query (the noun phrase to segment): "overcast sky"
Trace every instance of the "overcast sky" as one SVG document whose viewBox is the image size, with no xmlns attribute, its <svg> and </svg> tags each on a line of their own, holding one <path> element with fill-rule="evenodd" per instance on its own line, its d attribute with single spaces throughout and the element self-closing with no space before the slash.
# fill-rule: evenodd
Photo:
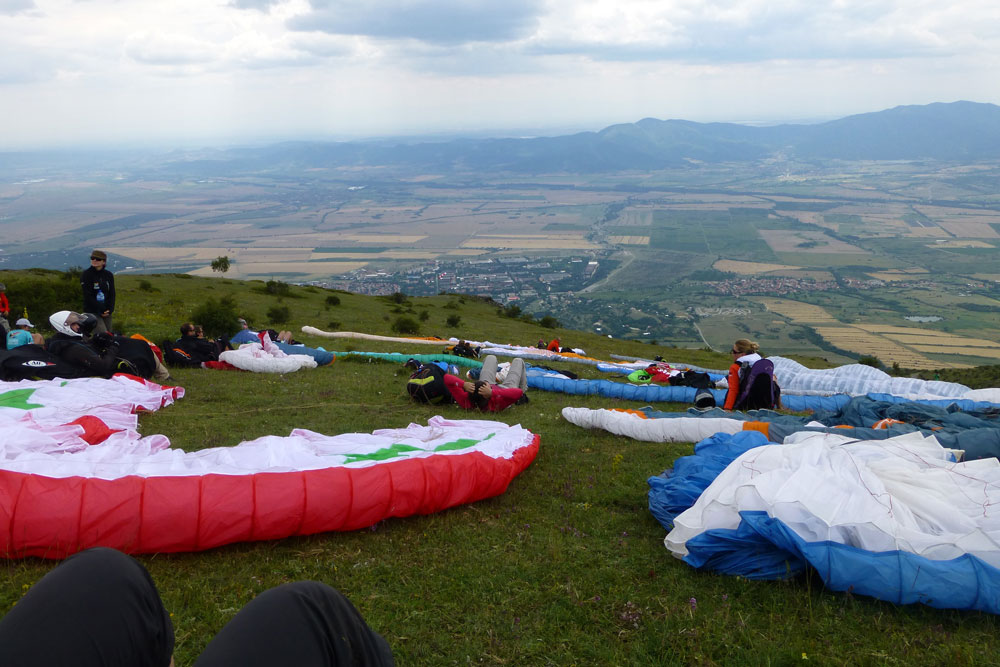
<svg viewBox="0 0 1000 667">
<path fill-rule="evenodd" d="M 1000 103 L 1000 3 L 992 0 L 431 0 L 0 0 L 0 150 L 99 144 L 203 145 L 291 138 L 339 139 L 398 134 L 496 132 L 514 134 L 600 128 L 645 117 L 744 122 L 822 120 L 909 104 L 957 101 Z"/>
</svg>

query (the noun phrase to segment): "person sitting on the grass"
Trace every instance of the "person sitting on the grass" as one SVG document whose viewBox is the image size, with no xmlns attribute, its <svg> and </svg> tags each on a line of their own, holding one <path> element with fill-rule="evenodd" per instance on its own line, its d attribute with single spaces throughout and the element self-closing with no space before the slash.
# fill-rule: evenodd
<svg viewBox="0 0 1000 667">
<path fill-rule="evenodd" d="M 497 412 L 526 399 L 527 377 L 523 359 L 517 358 L 513 360 L 502 383 L 496 384 L 498 363 L 495 355 L 489 355 L 484 360 L 478 381 L 466 381 L 452 374 L 445 374 L 444 379 L 445 385 L 455 402 L 465 409 L 477 409 L 484 411 Z"/>
<path fill-rule="evenodd" d="M 15 324 L 15 328 L 11 330 L 11 333 L 20 330 L 28 332 L 31 338 L 30 343 L 44 346 L 45 342 L 44 337 L 37 333 L 29 331 L 35 326 L 25 317 L 22 317 L 17 320 Z"/>
<path fill-rule="evenodd" d="M 480 348 L 473 348 L 471 344 L 464 340 L 461 340 L 449 350 L 454 355 L 470 358 L 479 358 Z"/>
<path fill-rule="evenodd" d="M 189 360 L 191 365 L 198 365 L 206 361 L 217 361 L 219 353 L 226 347 L 221 346 L 219 341 L 215 341 L 205 338 L 203 327 L 190 322 L 181 325 L 180 329 L 181 337 L 175 341 L 171 347 L 173 352 L 180 354 L 182 358 Z"/>
<path fill-rule="evenodd" d="M 745 339 L 737 339 L 730 352 L 734 359 L 729 369 L 727 382 L 728 388 L 724 406 L 724 410 L 780 409 L 780 390 L 773 373 L 773 362 L 759 355 L 759 345 L 755 342 Z"/>
<path fill-rule="evenodd" d="M 168 667 L 173 665 L 174 633 L 172 622 L 149 572 L 136 559 L 110 548 L 92 548 L 69 557 L 34 584 L 0 620 L 0 654 L 4 665 L 79 665 Z M 300 581 L 272 587 L 251 600 L 216 634 L 195 662 L 196 667 L 223 665 L 394 665 L 391 649 L 385 639 L 370 628 L 354 605 L 340 593 L 322 582 Z"/>
</svg>

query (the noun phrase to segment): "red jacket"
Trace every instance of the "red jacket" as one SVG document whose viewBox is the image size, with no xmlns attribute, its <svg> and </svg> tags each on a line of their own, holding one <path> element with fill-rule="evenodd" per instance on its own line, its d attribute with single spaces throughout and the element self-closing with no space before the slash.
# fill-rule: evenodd
<svg viewBox="0 0 1000 667">
<path fill-rule="evenodd" d="M 728 386 L 727 393 L 724 405 L 724 410 L 732 410 L 740 391 L 740 381 L 739 372 L 742 365 L 738 362 L 733 364 L 729 367 L 728 380 Z"/>
<path fill-rule="evenodd" d="M 7 297 L 5 293 L 0 292 L 0 315 L 6 316 L 9 315 L 9 302 Z"/>
<path fill-rule="evenodd" d="M 499 385 L 492 385 L 492 392 L 484 411 L 498 412 L 512 405 L 524 394 L 520 388 L 512 387 L 503 387 Z M 463 389 L 464 381 L 459 377 L 449 374 L 445 374 L 444 379 L 445 384 L 457 404 L 465 409 L 476 409 L 475 405 L 471 400 L 469 394 Z"/>
</svg>

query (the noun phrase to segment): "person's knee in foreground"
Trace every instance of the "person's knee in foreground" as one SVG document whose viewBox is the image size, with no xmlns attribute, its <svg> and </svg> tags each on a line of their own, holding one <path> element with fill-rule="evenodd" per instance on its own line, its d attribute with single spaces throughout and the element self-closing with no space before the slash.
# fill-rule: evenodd
<svg viewBox="0 0 1000 667">
<path fill-rule="evenodd" d="M 96 548 L 71 556 L 41 579 L 0 622 L 0 664 L 16 666 L 117 665 L 165 667 L 172 664 L 174 638 L 172 625 L 149 573 L 138 561 L 112 549 Z M 354 606 L 341 594 L 323 583 L 307 581 L 283 585 L 269 590 L 253 599 L 218 633 L 198 659 L 196 665 L 334 665 L 345 664 L 390 665 L 394 662 L 386 640 L 370 629 Z"/>
<path fill-rule="evenodd" d="M 195 663 L 196 667 L 223 665 L 392 665 L 394 661 L 388 643 L 368 626 L 353 604 L 343 595 L 326 584 L 314 581 L 300 581 L 279 586 L 263 592 L 246 605 L 212 640 Z"/>
<path fill-rule="evenodd" d="M 113 549 L 95 548 L 70 556 L 36 583 L 0 621 L 0 664 L 14 666 L 107 665 L 165 667 L 171 664 L 174 641 L 172 624 L 149 574 L 138 561 Z"/>
</svg>

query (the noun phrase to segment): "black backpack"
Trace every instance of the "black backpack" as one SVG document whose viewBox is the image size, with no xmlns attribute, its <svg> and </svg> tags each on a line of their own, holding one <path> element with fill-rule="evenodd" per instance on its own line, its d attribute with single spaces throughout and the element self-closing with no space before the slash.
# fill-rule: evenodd
<svg viewBox="0 0 1000 667">
<path fill-rule="evenodd" d="M 445 372 L 435 364 L 425 364 L 410 376 L 407 382 L 407 390 L 411 398 L 419 402 L 435 404 L 447 403 L 452 401 L 452 397 L 445 384 L 444 379 Z"/>
</svg>

